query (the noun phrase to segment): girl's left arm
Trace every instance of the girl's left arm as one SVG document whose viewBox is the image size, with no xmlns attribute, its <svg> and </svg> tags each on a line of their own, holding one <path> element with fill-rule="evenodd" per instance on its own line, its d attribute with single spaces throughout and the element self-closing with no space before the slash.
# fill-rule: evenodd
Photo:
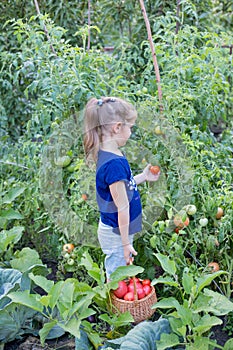
<svg viewBox="0 0 233 350">
<path fill-rule="evenodd" d="M 143 171 L 143 172 L 135 176 L 134 175 L 134 179 L 137 185 L 138 185 L 146 181 L 157 181 L 159 179 L 160 173 L 160 172 L 157 174 L 156 175 L 152 174 L 150 170 L 151 164 L 148 164 Z"/>
</svg>

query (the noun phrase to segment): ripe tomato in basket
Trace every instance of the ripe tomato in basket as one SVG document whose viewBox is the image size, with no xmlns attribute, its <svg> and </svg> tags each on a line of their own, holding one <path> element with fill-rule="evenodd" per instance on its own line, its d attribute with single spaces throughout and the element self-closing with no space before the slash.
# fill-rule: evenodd
<svg viewBox="0 0 233 350">
<path fill-rule="evenodd" d="M 124 299 L 126 301 L 134 301 L 134 293 L 133 292 L 129 292 L 125 294 Z"/>
<path fill-rule="evenodd" d="M 152 289 L 150 285 L 145 285 L 144 284 L 143 289 L 145 293 L 145 295 L 146 295 L 150 294 Z"/>
<path fill-rule="evenodd" d="M 137 289 L 137 295 L 139 300 L 142 299 L 146 296 L 145 292 L 143 288 L 139 288 L 141 289 Z"/>
<path fill-rule="evenodd" d="M 142 285 L 144 285 L 142 286 L 149 285 L 150 287 L 151 283 L 150 279 L 145 279 L 142 281 Z"/>
<path fill-rule="evenodd" d="M 119 298 L 123 298 L 128 291 L 128 287 L 125 281 L 119 281 L 118 283 L 118 287 L 117 289 L 113 291 L 115 296 Z"/>
<path fill-rule="evenodd" d="M 132 282 L 130 282 L 128 286 L 128 291 L 130 292 L 134 292 L 134 283 Z M 136 290 L 144 288 L 143 287 L 143 286 L 140 282 L 136 282 Z"/>
</svg>

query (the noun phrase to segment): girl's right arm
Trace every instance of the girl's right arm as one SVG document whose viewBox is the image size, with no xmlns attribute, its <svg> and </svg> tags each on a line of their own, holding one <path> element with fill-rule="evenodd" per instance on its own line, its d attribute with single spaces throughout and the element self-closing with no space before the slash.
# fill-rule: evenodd
<svg viewBox="0 0 233 350">
<path fill-rule="evenodd" d="M 124 255 L 127 265 L 128 263 L 129 265 L 130 261 L 131 254 L 136 255 L 137 255 L 137 253 L 132 246 L 129 241 L 129 204 L 125 186 L 125 184 L 123 181 L 119 181 L 110 185 L 110 191 L 114 202 L 117 208 L 118 212 L 118 223 L 122 241 L 122 245 L 124 250 Z"/>
</svg>

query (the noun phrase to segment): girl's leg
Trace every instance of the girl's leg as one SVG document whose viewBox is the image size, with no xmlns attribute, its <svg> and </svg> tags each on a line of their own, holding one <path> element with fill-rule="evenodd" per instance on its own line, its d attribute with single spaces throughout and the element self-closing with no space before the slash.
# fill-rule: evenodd
<svg viewBox="0 0 233 350">
<path fill-rule="evenodd" d="M 115 271 L 117 267 L 126 265 L 126 262 L 124 258 L 124 251 L 122 245 L 121 236 L 117 234 L 116 234 L 112 231 L 112 227 L 106 225 L 100 222 L 98 230 L 98 237 L 103 253 L 106 254 L 105 261 L 105 266 L 107 278 L 107 281 L 111 280 L 110 279 L 110 275 Z M 133 241 L 133 235 L 129 236 L 131 244 Z"/>
</svg>

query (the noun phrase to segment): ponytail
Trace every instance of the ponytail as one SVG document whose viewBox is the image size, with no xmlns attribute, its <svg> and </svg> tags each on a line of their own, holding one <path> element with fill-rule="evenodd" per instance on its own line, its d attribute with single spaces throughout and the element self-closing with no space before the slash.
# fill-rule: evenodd
<svg viewBox="0 0 233 350">
<path fill-rule="evenodd" d="M 96 162 L 98 150 L 99 150 L 101 134 L 97 104 L 97 100 L 96 98 L 92 98 L 87 104 L 85 109 L 84 120 L 84 150 L 87 161 L 91 161 L 92 160 Z"/>
<path fill-rule="evenodd" d="M 90 99 L 87 104 L 85 109 L 84 116 L 84 149 L 87 162 L 92 161 L 96 162 L 98 153 L 102 139 L 103 132 L 106 132 L 112 124 L 120 121 L 123 122 L 129 121 L 133 118 L 137 116 L 136 109 L 128 102 L 119 98 L 109 97 L 103 97 L 98 100 L 95 98 Z"/>
</svg>

